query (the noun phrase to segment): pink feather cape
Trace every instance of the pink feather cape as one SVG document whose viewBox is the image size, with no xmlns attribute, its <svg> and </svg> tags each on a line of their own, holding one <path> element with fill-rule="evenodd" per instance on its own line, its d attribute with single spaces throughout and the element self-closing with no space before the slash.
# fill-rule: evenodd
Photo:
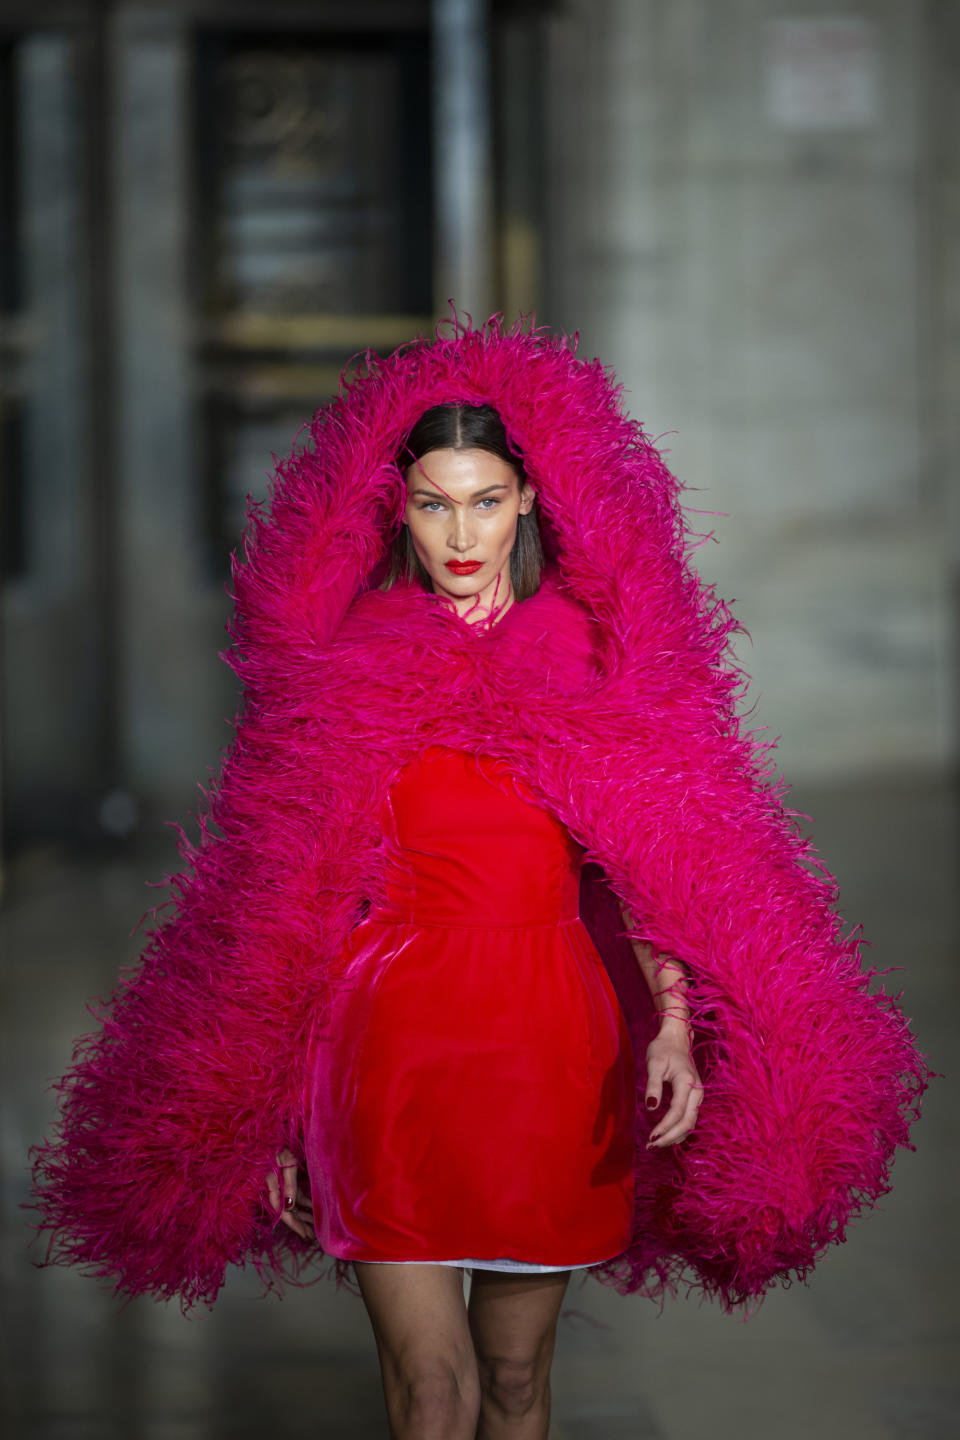
<svg viewBox="0 0 960 1440">
<path fill-rule="evenodd" d="M 150 933 L 140 962 L 101 1009 L 99 1031 L 78 1041 L 53 1137 L 35 1148 L 35 1204 L 49 1239 L 46 1262 L 77 1263 L 125 1292 L 213 1304 L 228 1265 L 254 1264 L 268 1287 L 348 1267 L 298 1240 L 267 1209 L 264 1176 L 284 1143 L 299 1152 L 307 1048 L 328 1011 L 337 953 L 381 884 L 379 802 L 402 766 L 431 742 L 504 757 L 588 851 L 583 913 L 614 980 L 638 1051 L 636 1215 L 630 1248 L 591 1272 L 620 1291 L 660 1297 L 683 1279 L 731 1309 L 758 1301 L 775 1280 L 801 1279 L 857 1212 L 887 1191 L 895 1147 L 906 1146 L 930 1072 L 893 997 L 862 970 L 857 933 L 843 934 L 835 883 L 786 807 L 768 743 L 745 731 L 736 710 L 748 684 L 728 650 L 737 622 L 692 567 L 679 486 L 599 362 L 585 362 L 566 338 L 519 326 L 506 334 L 497 319 L 374 357 L 313 420 L 309 446 L 278 462 L 269 505 L 250 502 L 248 527 L 233 569 L 236 607 L 227 659 L 246 687 L 236 735 L 207 798 L 196 845 L 180 832 L 183 872 L 167 878 L 175 905 Z M 393 457 L 422 411 L 440 402 L 490 403 L 498 409 L 536 487 L 552 565 L 540 590 L 487 632 L 470 626 L 418 587 L 371 588 L 402 511 L 403 485 Z M 707 1086 L 697 1128 L 681 1146 L 646 1153 L 643 1050 L 653 1028 L 650 997 L 621 929 L 615 896 L 631 907 L 638 937 L 689 966 L 698 1064 Z M 544 1206 L 564 1176 L 543 1175 Z"/>
</svg>

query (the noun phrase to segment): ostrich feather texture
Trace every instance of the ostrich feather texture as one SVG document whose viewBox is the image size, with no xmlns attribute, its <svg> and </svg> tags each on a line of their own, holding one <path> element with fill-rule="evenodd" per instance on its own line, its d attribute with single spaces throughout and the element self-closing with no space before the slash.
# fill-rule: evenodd
<svg viewBox="0 0 960 1440">
<path fill-rule="evenodd" d="M 858 1212 L 888 1191 L 894 1151 L 907 1146 L 930 1073 L 897 1002 L 861 963 L 859 930 L 844 933 L 835 883 L 787 806 L 768 743 L 745 729 L 737 709 L 749 683 L 732 656 L 733 614 L 694 570 L 680 487 L 600 363 L 581 359 L 572 340 L 494 319 L 479 327 L 459 325 L 367 363 L 313 419 L 307 444 L 278 462 L 268 502 L 249 502 L 247 531 L 233 562 L 234 613 L 226 658 L 245 687 L 234 740 L 206 797 L 196 842 L 179 831 L 183 870 L 168 879 L 172 904 L 148 935 L 141 959 L 97 1011 L 98 1029 L 78 1042 L 52 1135 L 34 1150 L 35 1196 L 49 1262 L 78 1264 L 127 1293 L 213 1304 L 229 1265 L 254 1265 L 268 1288 L 326 1273 L 346 1281 L 347 1266 L 295 1237 L 268 1208 L 264 1178 L 283 1144 L 299 1154 L 307 1050 L 328 1019 L 340 950 L 382 885 L 381 802 L 400 769 L 430 743 L 504 758 L 586 849 L 582 911 L 620 996 L 638 1054 L 635 1230 L 628 1250 L 590 1272 L 622 1292 L 661 1297 L 683 1282 L 733 1309 L 755 1305 L 774 1282 L 802 1278 Z M 438 402 L 491 403 L 501 414 L 537 491 L 549 565 L 539 592 L 491 627 L 473 627 L 416 585 L 377 589 L 378 568 L 402 518 L 404 486 L 394 458 L 417 417 Z M 643 1052 L 656 1024 L 651 1001 L 621 924 L 617 901 L 628 905 L 637 938 L 688 966 L 696 1058 L 706 1087 L 697 1127 L 681 1145 L 647 1152 Z M 564 1177 L 543 1175 L 544 1205 Z"/>
</svg>

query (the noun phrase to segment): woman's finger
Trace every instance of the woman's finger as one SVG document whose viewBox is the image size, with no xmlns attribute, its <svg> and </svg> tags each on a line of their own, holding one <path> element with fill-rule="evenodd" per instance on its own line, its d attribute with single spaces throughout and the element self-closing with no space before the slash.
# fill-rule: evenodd
<svg viewBox="0 0 960 1440">
<path fill-rule="evenodd" d="M 276 1156 L 276 1167 L 267 1173 L 266 1184 L 270 1206 L 290 1229 L 303 1238 L 309 1240 L 315 1238 L 312 1208 L 309 1200 L 300 1193 L 297 1182 L 299 1167 L 298 1159 L 288 1148 L 284 1148 Z"/>
<path fill-rule="evenodd" d="M 673 1127 L 676 1123 L 685 1113 L 689 1091 L 693 1081 L 685 1077 L 671 1079 L 671 1102 L 665 1114 L 658 1120 L 650 1138 L 661 1135 L 668 1129 Z"/>
<path fill-rule="evenodd" d="M 672 1102 L 667 1112 L 656 1125 L 650 1136 L 651 1140 L 662 1139 L 669 1134 L 677 1131 L 678 1127 L 691 1128 L 695 1120 L 703 1089 L 698 1079 L 691 1075 L 683 1075 L 672 1080 Z"/>
<path fill-rule="evenodd" d="M 283 1222 L 292 1230 L 302 1238 L 309 1240 L 315 1239 L 315 1232 L 313 1223 L 312 1210 L 301 1201 L 293 1211 L 285 1210 L 282 1216 Z"/>
<path fill-rule="evenodd" d="M 664 1081 L 666 1077 L 667 1061 L 665 1057 L 656 1056 L 647 1062 L 647 1079 L 645 1091 L 645 1103 L 648 1110 L 656 1109 L 662 1102 Z"/>
<path fill-rule="evenodd" d="M 684 1138 L 694 1128 L 703 1094 L 703 1086 L 698 1083 L 690 1082 L 681 1097 L 682 1103 L 679 1107 L 672 1105 L 670 1111 L 651 1133 L 648 1142 L 648 1147 L 662 1148 Z M 673 1113 L 676 1108 L 677 1112 L 675 1119 Z"/>
<path fill-rule="evenodd" d="M 297 1200 L 297 1183 L 298 1161 L 290 1149 L 285 1147 L 277 1155 L 277 1163 L 281 1170 L 283 1187 L 284 1205 L 285 1210 L 292 1210 Z"/>
<path fill-rule="evenodd" d="M 276 1212 L 280 1212 L 283 1208 L 281 1198 L 280 1186 L 276 1172 L 271 1170 L 267 1173 L 266 1180 L 269 1202 L 272 1209 Z"/>
</svg>

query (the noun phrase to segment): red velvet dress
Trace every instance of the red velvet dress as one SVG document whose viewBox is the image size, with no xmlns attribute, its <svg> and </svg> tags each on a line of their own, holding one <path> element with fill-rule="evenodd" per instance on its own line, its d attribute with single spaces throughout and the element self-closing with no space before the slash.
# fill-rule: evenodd
<svg viewBox="0 0 960 1440">
<path fill-rule="evenodd" d="M 391 789 L 382 819 L 387 850 L 387 899 L 355 928 L 342 958 L 342 980 L 332 1012 L 313 1041 L 306 1113 L 306 1153 L 318 1240 L 326 1254 L 350 1260 L 447 1263 L 505 1268 L 577 1267 L 601 1262 L 624 1251 L 630 1241 L 633 1204 L 634 1061 L 624 1017 L 602 962 L 578 915 L 580 849 L 561 822 L 539 807 L 502 762 L 432 746 L 402 772 Z"/>
</svg>

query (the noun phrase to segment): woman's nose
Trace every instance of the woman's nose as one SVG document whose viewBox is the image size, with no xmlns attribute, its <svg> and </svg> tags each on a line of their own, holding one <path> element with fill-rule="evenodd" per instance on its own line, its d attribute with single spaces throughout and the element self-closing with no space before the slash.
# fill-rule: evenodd
<svg viewBox="0 0 960 1440">
<path fill-rule="evenodd" d="M 449 542 L 457 552 L 469 550 L 474 542 L 470 518 L 466 512 L 458 509 L 454 512 Z"/>
</svg>

